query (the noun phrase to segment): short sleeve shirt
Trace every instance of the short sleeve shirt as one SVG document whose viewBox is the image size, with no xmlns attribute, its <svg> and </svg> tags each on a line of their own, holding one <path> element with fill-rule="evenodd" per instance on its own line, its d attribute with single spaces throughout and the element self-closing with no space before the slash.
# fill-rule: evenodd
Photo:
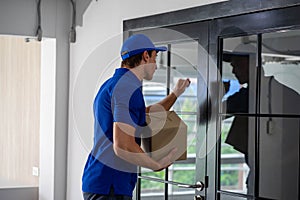
<svg viewBox="0 0 300 200">
<path fill-rule="evenodd" d="M 113 148 L 113 122 L 122 122 L 133 126 L 136 130 L 136 141 L 140 146 L 140 135 L 142 127 L 145 125 L 145 104 L 141 88 L 141 81 L 129 70 L 125 68 L 118 68 L 112 78 L 108 79 L 100 88 L 95 98 L 93 107 L 94 113 L 94 145 L 85 166 L 82 179 L 82 188 L 83 192 L 89 192 L 99 194 L 108 194 L 111 186 L 113 186 L 116 194 L 131 196 L 137 180 L 137 166 L 129 163 L 115 155 Z"/>
</svg>

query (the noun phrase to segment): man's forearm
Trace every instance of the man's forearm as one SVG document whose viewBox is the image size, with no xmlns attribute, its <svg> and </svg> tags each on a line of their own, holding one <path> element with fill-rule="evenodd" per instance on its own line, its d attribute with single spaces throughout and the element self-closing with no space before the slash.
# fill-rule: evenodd
<svg viewBox="0 0 300 200">
<path fill-rule="evenodd" d="M 115 154 L 119 157 L 135 165 L 148 168 L 153 170 L 155 171 L 160 170 L 167 167 L 168 166 L 174 161 L 173 157 L 176 151 L 172 150 L 169 154 L 160 160 L 158 161 L 153 160 L 153 159 L 146 154 L 136 142 L 134 137 L 135 129 L 129 125 L 125 124 L 126 123 L 115 122 L 114 124 L 114 128 L 113 141 L 114 139 L 113 147 Z"/>
<path fill-rule="evenodd" d="M 155 171 L 156 170 L 158 170 L 160 165 L 146 154 L 146 153 L 141 150 L 139 146 L 132 143 L 133 144 L 126 146 L 129 148 L 123 149 L 115 145 L 114 146 L 114 151 L 118 157 L 119 157 L 135 165 L 151 169 Z"/>
<path fill-rule="evenodd" d="M 135 129 L 129 125 L 125 124 L 126 123 L 115 122 L 114 124 L 114 128 L 113 141 L 114 139 L 113 147 L 115 154 L 121 158 L 133 164 L 155 170 L 159 168 L 159 167 L 158 163 L 153 160 L 148 156 L 145 153 L 141 148 L 135 141 L 134 132 L 135 134 Z"/>
<path fill-rule="evenodd" d="M 146 112 L 149 113 L 151 109 L 151 112 L 155 112 L 164 111 L 161 109 L 164 109 L 166 111 L 171 110 L 169 109 L 173 106 L 177 99 L 177 97 L 173 91 L 172 93 L 171 93 L 162 100 L 159 102 L 155 104 L 151 105 L 146 108 Z"/>
</svg>

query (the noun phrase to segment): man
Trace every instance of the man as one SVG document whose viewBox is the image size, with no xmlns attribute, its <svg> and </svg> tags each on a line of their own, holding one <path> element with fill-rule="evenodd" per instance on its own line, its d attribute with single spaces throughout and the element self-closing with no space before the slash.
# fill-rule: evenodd
<svg viewBox="0 0 300 200">
<path fill-rule="evenodd" d="M 248 87 L 249 81 L 249 55 L 236 55 L 228 53 L 223 53 L 223 60 L 230 63 L 232 67 L 232 72 L 238 80 L 240 85 L 240 90 L 227 98 L 226 103 L 226 112 L 229 114 L 247 114 L 249 109 L 249 85 Z M 245 155 L 246 162 L 248 165 L 248 117 L 236 116 L 235 117 L 225 142 L 233 146 L 237 150 Z"/>
<path fill-rule="evenodd" d="M 247 184 L 247 194 L 253 194 L 253 163 L 249 162 L 253 159 L 249 158 L 249 121 L 248 123 L 249 117 L 247 116 L 242 116 L 241 114 L 249 114 L 249 72 L 250 68 L 249 63 L 249 55 L 245 53 L 246 54 L 231 53 L 223 52 L 223 61 L 231 63 L 232 69 L 232 74 L 234 74 L 238 81 L 240 85 L 239 91 L 228 97 L 226 101 L 226 110 L 227 114 L 235 114 L 225 142 L 230 145 L 236 150 L 244 154 L 245 161 L 249 168 L 249 173 L 247 176 L 246 184 Z"/>
<path fill-rule="evenodd" d="M 103 84 L 99 90 L 94 102 L 94 145 L 86 163 L 82 179 L 82 185 L 83 195 L 85 200 L 104 200 L 102 199 L 123 200 L 132 199 L 132 195 L 137 179 L 137 166 L 145 167 L 157 171 L 161 170 L 171 165 L 174 160 L 174 156 L 176 149 L 171 150 L 167 156 L 158 161 L 153 160 L 140 148 L 140 142 L 141 133 L 145 131 L 146 119 L 146 112 L 153 112 L 165 110 L 169 110 L 175 102 L 178 96 L 180 96 L 190 84 L 189 79 L 183 80 L 179 80 L 173 92 L 160 102 L 146 108 L 141 89 L 143 79 L 147 80 L 151 80 L 156 69 L 156 56 L 159 51 L 166 51 L 167 47 L 155 47 L 151 40 L 146 36 L 142 34 L 137 34 L 128 38 L 124 43 L 121 50 L 121 55 L 122 59 L 121 68 L 115 70 L 115 74 Z"/>
</svg>

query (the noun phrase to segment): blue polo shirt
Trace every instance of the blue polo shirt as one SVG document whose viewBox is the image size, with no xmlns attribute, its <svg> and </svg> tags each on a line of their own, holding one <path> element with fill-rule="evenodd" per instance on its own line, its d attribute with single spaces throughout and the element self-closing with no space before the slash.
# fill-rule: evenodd
<svg viewBox="0 0 300 200">
<path fill-rule="evenodd" d="M 131 196 L 136 184 L 137 178 L 137 166 L 127 162 L 114 154 L 113 147 L 113 122 L 122 122 L 130 125 L 136 128 L 136 141 L 140 146 L 140 134 L 145 123 L 145 104 L 141 88 L 141 81 L 129 70 L 125 68 L 118 68 L 115 72 L 112 78 L 109 79 L 102 85 L 97 94 L 94 101 L 94 143 L 93 148 L 88 157 L 84 170 L 82 180 L 82 188 L 83 192 L 87 192 L 99 194 L 109 194 L 110 188 L 112 185 L 114 188 L 115 194 Z"/>
</svg>

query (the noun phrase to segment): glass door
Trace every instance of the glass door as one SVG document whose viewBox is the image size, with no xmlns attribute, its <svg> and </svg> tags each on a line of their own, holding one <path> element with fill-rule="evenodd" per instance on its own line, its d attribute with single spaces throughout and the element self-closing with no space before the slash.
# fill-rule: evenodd
<svg viewBox="0 0 300 200">
<path fill-rule="evenodd" d="M 219 115 L 221 138 L 218 152 L 220 161 L 218 168 L 219 174 L 218 180 L 220 195 L 220 199 L 226 199 L 230 196 L 241 199 L 253 199 L 257 197 L 269 199 L 297 199 L 299 194 L 299 140 L 300 92 L 299 88 L 300 82 L 300 69 L 299 65 L 300 57 L 300 48 L 296 45 L 300 40 L 300 30 L 281 30 L 261 34 L 236 37 L 230 37 L 222 39 L 222 54 L 220 90 L 221 94 L 219 99 L 221 105 Z"/>
<path fill-rule="evenodd" d="M 264 198 L 275 199 L 299 199 L 299 153 L 300 113 L 300 49 L 298 45 L 300 41 L 300 29 L 294 30 L 279 30 L 262 34 L 261 45 L 261 55 L 260 92 L 260 104 L 259 111 L 261 115 L 258 120 L 259 124 L 258 128 L 259 134 L 259 172 L 259 196 Z"/>
<path fill-rule="evenodd" d="M 284 199 L 299 199 L 299 161 L 300 149 L 299 145 L 300 121 L 300 92 L 299 88 L 300 82 L 300 50 L 299 46 L 300 38 L 300 20 L 296 17 L 300 7 L 285 9 L 223 19 L 215 23 L 219 26 L 215 36 L 220 41 L 217 48 L 219 76 L 218 81 L 219 89 L 218 102 L 219 106 L 217 127 L 220 138 L 217 153 L 217 175 L 217 183 L 216 187 L 217 199 L 223 200 L 232 199 L 242 200 L 251 199 L 267 199 L 271 200 Z M 269 23 L 257 24 L 257 19 L 262 18 Z"/>
<path fill-rule="evenodd" d="M 187 126 L 186 149 L 187 155 L 186 159 L 177 161 L 166 170 L 158 172 L 153 172 L 143 168 L 140 169 L 139 183 L 137 187 L 137 199 L 178 199 L 182 200 L 186 199 L 205 198 L 206 155 L 206 125 L 207 119 L 206 115 L 207 107 L 207 86 L 206 82 L 207 72 L 207 23 L 199 23 L 187 25 L 176 26 L 160 29 L 155 29 L 138 31 L 147 35 L 158 45 L 163 45 L 168 47 L 168 52 L 159 52 L 157 59 L 157 69 L 152 80 L 143 82 L 143 91 L 145 98 L 146 105 L 150 105 L 160 100 L 170 93 L 179 79 L 183 79 L 190 78 L 191 84 L 179 98 L 171 109 L 182 119 Z"/>
</svg>

